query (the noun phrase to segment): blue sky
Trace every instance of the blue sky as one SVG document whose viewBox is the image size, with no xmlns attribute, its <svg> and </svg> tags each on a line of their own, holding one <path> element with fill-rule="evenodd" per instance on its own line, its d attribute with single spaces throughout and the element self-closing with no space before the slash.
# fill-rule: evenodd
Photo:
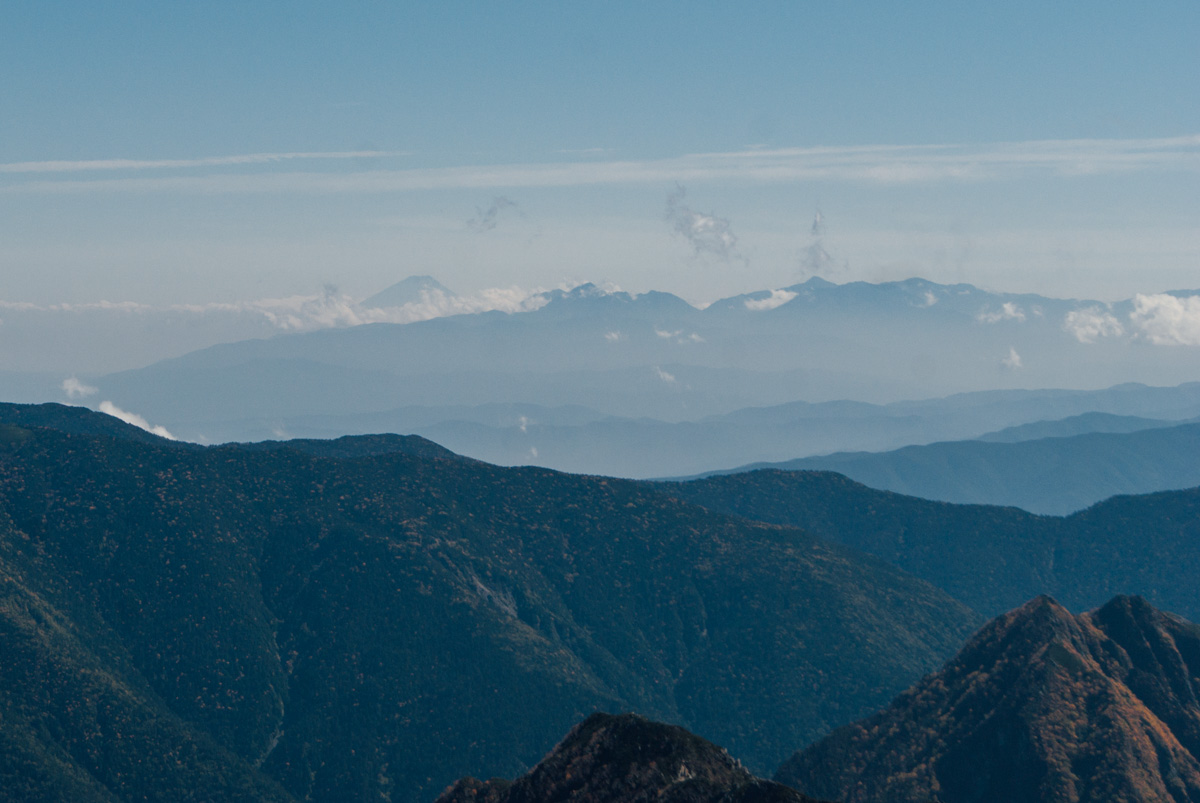
<svg viewBox="0 0 1200 803">
<path fill-rule="evenodd" d="M 696 300 L 798 282 L 816 270 L 836 280 L 923 277 L 1002 289 L 1110 298 L 1200 284 L 1200 55 L 1200 5 L 1193 3 L 762 3 L 344 4 L 124 3 L 103 4 L 9 3 L 0 6 L 0 241 L 0 300 L 44 303 L 107 300 L 197 303 L 314 292 L 328 282 L 361 297 L 409 274 L 431 273 L 457 290 L 607 279 L 631 290 L 666 289 Z M 714 224 L 731 234 L 733 245 L 722 250 L 703 238 Z M 473 226 L 500 199 L 493 227 Z M 830 258 L 819 266 L 808 259 L 816 242 Z M 811 224 L 818 208 L 825 222 L 819 243 Z"/>
</svg>

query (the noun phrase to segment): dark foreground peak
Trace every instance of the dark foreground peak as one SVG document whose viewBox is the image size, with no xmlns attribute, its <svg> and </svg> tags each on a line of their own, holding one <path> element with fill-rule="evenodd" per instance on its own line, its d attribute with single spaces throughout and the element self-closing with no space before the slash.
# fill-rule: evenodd
<svg viewBox="0 0 1200 803">
<path fill-rule="evenodd" d="M 632 714 L 618 715 L 595 713 L 571 730 L 563 741 L 530 772 L 513 782 L 496 779 L 484 783 L 470 777 L 459 781 L 439 798 L 438 803 L 548 803 L 552 801 L 577 801 L 584 803 L 655 801 L 674 803 L 803 803 L 811 799 L 779 784 L 755 778 L 723 749 L 679 727 L 654 722 Z"/>
</svg>

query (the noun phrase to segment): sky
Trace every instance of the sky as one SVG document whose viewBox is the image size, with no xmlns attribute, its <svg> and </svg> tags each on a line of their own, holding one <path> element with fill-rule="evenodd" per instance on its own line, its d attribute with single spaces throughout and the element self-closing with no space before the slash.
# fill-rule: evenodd
<svg viewBox="0 0 1200 803">
<path fill-rule="evenodd" d="M 1085 3 L 623 3 L 2 3 L 0 15 L 0 302 L 44 305 L 131 302 L 156 305 L 233 303 L 320 293 L 327 284 L 360 299 L 412 274 L 429 274 L 460 293 L 605 281 L 634 292 L 665 289 L 698 304 L 748 291 L 785 287 L 817 274 L 835 281 L 925 278 L 997 290 L 1110 300 L 1200 284 L 1200 3 Z"/>
</svg>

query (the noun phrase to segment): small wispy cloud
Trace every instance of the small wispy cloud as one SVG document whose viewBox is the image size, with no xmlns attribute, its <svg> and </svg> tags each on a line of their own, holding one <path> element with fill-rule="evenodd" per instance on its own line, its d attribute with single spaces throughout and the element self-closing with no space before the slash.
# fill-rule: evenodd
<svg viewBox="0 0 1200 803">
<path fill-rule="evenodd" d="M 1004 302 L 998 310 L 983 309 L 976 316 L 976 320 L 982 323 L 993 324 L 1005 321 L 1025 322 L 1026 318 L 1026 314 L 1018 305 L 1012 302 Z"/>
<path fill-rule="evenodd" d="M 521 216 L 520 208 L 516 202 L 506 196 L 496 196 L 487 209 L 477 207 L 475 217 L 467 221 L 467 227 L 473 231 L 480 233 L 488 232 L 496 228 L 503 213 L 509 210 Z"/>
<path fill-rule="evenodd" d="M 617 342 L 623 339 L 623 334 L 619 331 L 607 331 L 604 335 L 606 341 L 611 342 Z"/>
<path fill-rule="evenodd" d="M 74 375 L 63 380 L 60 386 L 69 399 L 84 398 L 95 394 L 99 391 L 97 388 L 86 384 L 81 381 Z"/>
<path fill-rule="evenodd" d="M 695 332 L 686 335 L 683 330 L 674 330 L 674 331 L 658 329 L 656 327 L 655 333 L 658 338 L 669 340 L 678 344 L 697 343 L 702 343 L 706 342 L 705 338 Z"/>
<path fill-rule="evenodd" d="M 698 212 L 685 203 L 686 188 L 677 184 L 676 190 L 667 197 L 665 218 L 674 233 L 683 237 L 692 247 L 696 256 L 711 256 L 726 262 L 736 259 L 744 261 L 737 250 L 738 239 L 732 230 L 731 224 L 728 219 Z"/>
<path fill-rule="evenodd" d="M 676 383 L 676 377 L 672 374 L 656 366 L 655 370 L 658 378 L 665 383 L 670 384 Z"/>
<path fill-rule="evenodd" d="M 111 402 L 106 400 L 101 402 L 98 408 L 100 412 L 117 418 L 124 422 L 169 440 L 179 440 L 164 427 L 151 425 L 140 415 L 121 409 Z"/>
<path fill-rule="evenodd" d="M 801 252 L 801 275 L 805 277 L 817 276 L 828 279 L 849 272 L 849 264 L 847 260 L 837 261 L 825 247 L 826 224 L 823 215 L 819 208 L 815 212 L 809 231 L 809 243 Z"/>
<path fill-rule="evenodd" d="M 763 311 L 775 309 L 785 304 L 799 295 L 796 292 L 782 289 L 771 290 L 769 296 L 761 299 L 747 299 L 743 301 L 746 309 L 753 311 Z"/>
<path fill-rule="evenodd" d="M 1120 336 L 1125 332 L 1124 328 L 1120 322 L 1111 312 L 1100 306 L 1091 306 L 1086 308 L 1071 311 L 1066 314 L 1063 325 L 1063 329 L 1072 335 L 1081 343 L 1090 344 L 1103 337 Z"/>
<path fill-rule="evenodd" d="M 1010 346 L 1009 353 L 1001 359 L 1001 366 L 1008 370 L 1016 370 L 1023 367 L 1022 359 L 1015 349 L 1016 348 Z"/>
</svg>

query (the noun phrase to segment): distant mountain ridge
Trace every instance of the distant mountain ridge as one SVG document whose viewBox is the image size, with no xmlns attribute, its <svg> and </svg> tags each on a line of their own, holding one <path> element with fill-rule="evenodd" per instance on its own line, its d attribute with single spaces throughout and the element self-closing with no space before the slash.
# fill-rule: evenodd
<svg viewBox="0 0 1200 803">
<path fill-rule="evenodd" d="M 1195 578 L 1200 575 L 1200 488 L 1112 498 L 1066 517 L 1037 516 L 1016 508 L 944 503 L 875 490 L 834 473 L 762 470 L 683 482 L 656 484 L 660 491 L 714 510 L 756 520 L 798 527 L 814 535 L 866 552 L 927 580 L 984 615 L 996 615 L 1046 592 L 1076 611 L 1096 607 L 1115 594 L 1141 595 L 1158 607 L 1200 620 Z"/>
<path fill-rule="evenodd" d="M 989 440 L 946 442 L 912 446 L 885 453 L 840 453 L 794 460 L 770 466 L 783 470 L 835 471 L 874 488 L 935 500 L 965 504 L 1012 505 L 1039 514 L 1060 515 L 1071 513 L 1113 496 L 1190 488 L 1200 484 L 1200 423 L 1175 424 L 1137 419 L 1133 432 L 1088 432 L 1083 434 L 1014 441 Z M 1031 426 L 1026 433 L 1038 432 Z"/>
<path fill-rule="evenodd" d="M 917 803 L 934 799 L 946 803 L 999 803 L 1003 801 L 1061 801 L 1069 803 L 1200 801 L 1200 626 L 1156 610 L 1140 598 L 1118 597 L 1099 609 L 1076 617 L 1049 598 L 1041 597 L 987 625 L 943 670 L 928 677 L 877 715 L 839 730 L 798 753 L 779 770 L 775 779 L 801 790 L 850 803 Z"/>
</svg>

